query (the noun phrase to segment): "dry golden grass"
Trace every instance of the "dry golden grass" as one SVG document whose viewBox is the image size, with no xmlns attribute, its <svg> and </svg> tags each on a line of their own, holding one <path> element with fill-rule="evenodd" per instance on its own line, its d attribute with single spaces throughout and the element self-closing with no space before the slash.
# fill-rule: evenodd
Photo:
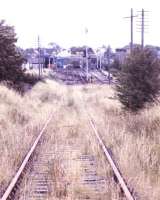
<svg viewBox="0 0 160 200">
<path fill-rule="evenodd" d="M 160 200 L 160 166 L 160 149 L 159 145 L 160 141 L 159 131 L 160 123 L 160 106 L 156 105 L 149 109 L 146 109 L 135 115 L 123 112 L 120 104 L 115 97 L 114 90 L 111 86 L 105 85 L 65 86 L 48 80 L 47 83 L 41 83 L 37 85 L 23 97 L 1 86 L 0 91 L 0 147 L 2 164 L 0 167 L 0 182 L 2 186 L 6 180 L 6 177 L 10 178 L 13 174 L 18 164 L 45 120 L 52 109 L 56 112 L 53 120 L 47 129 L 47 137 L 44 149 L 48 150 L 52 147 L 55 157 L 53 158 L 55 165 L 50 166 L 51 175 L 55 181 L 54 190 L 49 199 L 69 199 L 67 200 L 86 199 L 88 194 L 91 199 L 105 199 L 112 200 L 121 199 L 118 193 L 118 189 L 112 178 L 112 173 L 110 167 L 105 160 L 97 143 L 92 130 L 88 122 L 88 118 L 86 112 L 89 113 L 94 120 L 99 131 L 105 143 L 111 150 L 116 161 L 130 188 L 133 188 L 133 194 L 141 199 L 148 200 L 155 199 Z M 84 174 L 80 162 L 75 160 L 80 156 L 85 154 L 94 155 L 98 164 L 96 169 L 99 176 L 103 176 L 107 177 L 107 184 L 105 190 L 97 197 L 91 189 L 82 185 L 80 181 Z"/>
<path fill-rule="evenodd" d="M 121 106 L 118 101 L 114 97 L 114 89 L 107 86 L 99 86 L 100 88 L 89 86 L 85 95 L 84 94 L 85 103 L 87 106 L 87 110 L 91 115 L 95 121 L 99 131 L 105 143 L 113 152 L 113 156 L 116 160 L 121 171 L 131 188 L 133 188 L 133 194 L 141 198 L 139 199 L 149 200 L 153 199 L 158 200 L 160 199 L 160 166 L 159 168 L 160 160 L 160 137 L 159 133 L 160 123 L 160 105 L 155 105 L 151 108 L 147 108 L 139 113 L 137 114 L 126 113 L 121 110 Z"/>
<path fill-rule="evenodd" d="M 38 83 L 32 90 L 27 92 L 23 97 L 17 93 L 9 89 L 2 85 L 0 87 L 0 158 L 1 162 L 0 169 L 0 192 L 4 189 L 22 161 L 22 159 L 26 153 L 48 117 L 51 111 L 55 109 L 58 101 L 61 95 L 61 91 L 55 94 L 54 91 L 56 87 L 57 89 L 57 84 L 50 84 L 50 81 L 46 81 L 46 83 Z"/>
<path fill-rule="evenodd" d="M 54 151 L 56 156 L 55 157 L 54 163 L 51 171 L 53 172 L 53 179 L 55 183 L 53 190 L 54 191 L 50 199 L 62 199 L 71 200 L 86 199 L 86 198 L 98 200 L 109 199 L 119 199 L 118 196 L 119 196 L 117 187 L 111 177 L 111 171 L 109 165 L 105 161 L 100 149 L 93 135 L 90 125 L 89 125 L 87 116 L 84 109 L 83 98 L 81 90 L 82 86 L 68 86 L 66 91 L 65 100 L 63 104 L 54 118 L 54 123 L 49 127 L 48 132 L 50 137 L 49 141 L 52 145 L 54 141 L 55 150 Z M 106 181 L 105 189 L 102 189 L 101 192 L 96 194 L 94 190 L 89 186 L 82 183 L 85 178 L 85 171 L 82 166 L 84 163 L 77 158 L 83 155 L 89 155 L 94 156 L 96 163 L 97 163 L 95 171 L 97 172 L 97 176 L 104 177 Z"/>
<path fill-rule="evenodd" d="M 93 135 L 90 125 L 88 123 L 88 119 L 84 107 L 82 92 L 83 88 L 80 86 L 65 86 L 59 84 L 58 88 L 54 88 L 54 93 L 59 93 L 60 90 L 63 94 L 59 100 L 57 106 L 53 119 L 47 128 L 47 133 L 46 131 L 43 147 L 39 153 L 41 154 L 45 152 L 52 152 L 53 157 L 49 158 L 50 157 L 46 158 L 51 165 L 49 165 L 49 171 L 52 177 L 53 183 L 53 187 L 49 196 L 48 199 L 59 199 L 72 200 L 84 199 L 89 198 L 95 200 L 112 199 L 119 199 L 119 189 L 113 180 L 111 171 L 110 167 L 106 162 L 96 141 Z M 84 155 L 93 156 L 96 164 L 93 168 L 97 174 L 97 177 L 103 177 L 106 181 L 104 184 L 105 187 L 100 190 L 100 192 L 96 192 L 92 187 L 84 183 L 84 179 L 86 178 L 84 164 L 80 157 Z M 30 186 L 35 187 L 34 182 L 31 183 L 30 174 L 28 174 L 27 181 L 24 182 L 24 189 L 22 189 L 21 193 L 22 199 L 29 194 L 24 195 L 25 191 L 31 191 Z M 98 187 L 103 187 L 100 183 Z"/>
</svg>

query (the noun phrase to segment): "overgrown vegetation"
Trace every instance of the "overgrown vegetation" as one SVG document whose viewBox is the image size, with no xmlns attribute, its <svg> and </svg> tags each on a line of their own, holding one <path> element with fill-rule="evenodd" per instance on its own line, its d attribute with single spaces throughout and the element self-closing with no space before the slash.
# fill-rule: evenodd
<svg viewBox="0 0 160 200">
<path fill-rule="evenodd" d="M 33 87 L 30 91 L 26 92 L 23 96 L 18 93 L 14 90 L 6 87 L 0 84 L 0 158 L 1 162 L 0 169 L 0 198 L 7 184 L 11 179 L 17 170 L 17 168 L 28 151 L 35 138 L 42 128 L 42 127 L 50 114 L 50 112 L 57 108 L 57 103 L 62 95 L 60 91 L 56 92 L 57 84 L 50 83 L 50 81 L 46 81 L 44 82 L 40 82 Z"/>
<path fill-rule="evenodd" d="M 148 48 L 140 49 L 142 48 L 135 48 L 131 54 L 127 57 L 123 65 L 122 66 L 120 71 L 117 76 L 118 81 L 117 90 L 117 94 L 121 103 L 123 104 L 124 108 L 133 111 L 137 111 L 145 107 L 146 103 L 154 102 L 155 101 L 160 89 L 160 61 L 157 56 L 156 52 Z"/>
<path fill-rule="evenodd" d="M 160 124 L 160 103 L 155 104 L 149 108 L 141 110 L 137 113 L 133 114 L 129 112 L 122 112 L 120 102 L 116 99 L 112 98 L 115 96 L 115 91 L 110 87 L 106 85 L 100 86 L 95 86 L 91 85 L 89 86 L 85 86 L 89 89 L 84 93 L 85 97 L 84 99 L 87 106 L 87 110 L 93 118 L 101 136 L 107 147 L 112 153 L 112 155 L 127 183 L 130 188 L 132 188 L 133 196 L 137 199 L 149 200 L 153 199 L 155 200 L 159 200 L 160 194 L 160 148 L 158 144 L 160 143 L 160 136 L 159 132 Z M 113 199 L 122 199 L 120 198 L 110 198 Z"/>
<path fill-rule="evenodd" d="M 0 82 L 4 82 L 8 85 L 20 91 L 23 91 L 24 85 L 25 83 L 32 84 L 36 83 L 38 79 L 37 77 L 27 74 L 25 72 L 21 67 L 21 66 L 24 61 L 24 59 L 22 55 L 20 50 L 17 48 L 15 43 L 17 42 L 16 33 L 15 35 L 14 27 L 7 25 L 6 25 L 4 21 L 1 21 L 0 24 Z"/>
<path fill-rule="evenodd" d="M 115 98 L 115 92 L 111 85 L 95 85 L 90 84 L 82 86 L 66 86 L 48 80 L 46 84 L 40 82 L 22 97 L 12 90 L 9 90 L 3 86 L 0 87 L 0 150 L 1 154 L 0 177 L 0 194 L 15 172 L 18 166 L 43 124 L 52 109 L 54 109 L 54 115 L 53 120 L 49 125 L 46 132 L 48 136 L 45 141 L 44 152 L 52 152 L 54 149 L 57 156 L 52 160 L 53 164 L 50 171 L 53 175 L 53 180 L 56 185 L 50 185 L 53 189 L 53 193 L 49 199 L 65 198 L 66 199 L 79 199 L 79 197 L 85 197 L 89 194 L 90 199 L 106 199 L 111 200 L 116 199 L 118 200 L 123 199 L 119 195 L 115 187 L 110 167 L 108 164 L 102 165 L 103 154 L 99 150 L 91 128 L 89 125 L 86 111 L 90 114 L 103 140 L 112 153 L 112 155 L 129 186 L 133 190 L 133 194 L 135 198 L 148 200 L 153 199 L 158 200 L 160 195 L 160 149 L 158 144 L 160 143 L 159 129 L 160 125 L 160 105 L 158 104 L 148 109 L 143 110 L 137 114 L 125 113 L 121 111 L 120 102 Z M 101 193 L 98 197 L 85 185 L 81 185 L 83 176 L 83 172 L 80 164 L 77 160 L 77 156 L 90 153 L 95 155 L 98 166 L 97 171 L 100 176 L 106 174 L 107 185 L 106 186 L 106 194 Z M 31 190 L 30 185 L 25 182 L 24 187 L 28 189 L 30 196 Z M 66 196 L 55 197 L 55 194 L 65 194 Z M 62 185 L 62 180 L 66 181 Z M 67 194 L 62 192 L 67 190 Z M 22 199 L 27 197 L 22 195 Z"/>
</svg>

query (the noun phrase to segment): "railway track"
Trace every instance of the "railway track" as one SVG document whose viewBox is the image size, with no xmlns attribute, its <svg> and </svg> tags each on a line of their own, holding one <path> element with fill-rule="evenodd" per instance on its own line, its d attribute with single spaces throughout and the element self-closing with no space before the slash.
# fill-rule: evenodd
<svg viewBox="0 0 160 200">
<path fill-rule="evenodd" d="M 78 73 L 78 74 L 83 84 L 86 84 L 87 83 L 86 76 L 85 72 L 83 70 Z"/>
<path fill-rule="evenodd" d="M 60 81 L 66 84 L 67 85 L 83 84 L 90 83 L 95 83 L 108 84 L 109 82 L 108 77 L 106 75 L 99 71 L 98 70 L 94 71 L 90 71 L 88 74 L 88 82 L 86 76 L 86 72 L 82 69 L 59 69 L 55 71 L 55 75 L 53 77 L 55 80 Z"/>
<path fill-rule="evenodd" d="M 111 155 L 109 151 L 106 147 L 101 138 L 97 130 L 94 122 L 92 118 L 87 114 L 89 122 L 97 139 L 98 142 L 104 153 L 104 154 L 112 169 L 116 178 L 117 181 L 118 179 L 118 182 L 122 191 L 123 191 L 125 195 L 127 200 L 136 200 L 133 196 L 126 182 L 117 166 L 114 160 L 113 160 Z"/>
<path fill-rule="evenodd" d="M 109 77 L 107 77 L 103 74 L 101 73 L 103 72 L 97 71 L 93 72 L 91 72 L 92 76 L 96 79 L 98 79 L 96 80 L 102 84 L 106 84 L 107 83 L 108 84 L 109 83 L 108 78 Z"/>
<path fill-rule="evenodd" d="M 45 148 L 38 147 L 42 150 L 40 157 L 38 161 L 34 160 L 33 166 L 33 170 L 29 171 L 30 175 L 29 176 L 33 178 L 33 181 L 35 186 L 32 186 L 33 190 L 33 193 L 32 193 L 30 198 L 28 196 L 27 200 L 33 197 L 41 199 L 47 199 L 50 191 L 50 188 L 52 184 L 52 182 L 49 176 L 48 169 L 48 160 L 46 160 L 46 157 L 51 159 L 52 160 L 54 152 L 53 151 L 47 152 L 45 152 Z M 14 199 L 14 196 L 17 190 L 19 190 L 20 186 L 19 184 L 19 180 L 24 178 L 25 175 L 25 171 L 26 167 L 30 161 L 31 156 L 32 157 L 36 150 L 48 125 L 53 117 L 53 114 L 51 114 L 45 124 L 34 143 L 26 156 L 23 161 L 22 164 L 17 172 L 11 181 L 5 192 L 1 198 L 1 200 Z M 105 156 L 111 167 L 116 178 L 117 179 L 121 189 L 124 193 L 127 200 L 135 200 L 135 199 L 129 189 L 124 178 L 121 173 L 105 145 L 104 144 L 97 130 L 94 122 L 90 115 L 87 112 L 88 121 L 92 130 L 92 131 L 95 135 L 97 142 L 101 148 Z M 99 178 L 100 177 L 95 176 L 96 172 L 94 168 L 93 168 L 95 164 L 94 157 L 90 155 L 82 155 L 78 158 L 86 170 L 87 168 L 87 173 L 86 177 L 84 181 L 84 184 L 91 184 L 92 186 L 97 187 L 93 182 L 97 184 L 101 185 L 101 187 L 95 188 L 95 190 L 101 190 L 102 185 L 105 188 L 105 184 L 104 180 Z M 86 75 L 80 72 L 78 75 L 82 82 L 85 83 L 86 81 L 85 76 Z M 67 147 L 67 149 L 63 150 L 62 148 L 61 153 L 65 152 L 69 152 L 73 150 Z M 54 162 L 51 162 L 51 165 L 54 165 Z M 76 151 L 76 147 L 75 150 L 73 151 Z"/>
<path fill-rule="evenodd" d="M 78 69 L 74 70 L 64 69 L 59 69 L 57 70 L 56 70 L 54 75 L 55 76 L 51 75 L 55 80 L 59 82 L 59 81 L 66 84 L 67 85 L 69 85 L 82 84 L 82 80 L 79 75 L 81 72 L 82 71 Z"/>
<path fill-rule="evenodd" d="M 112 157 L 102 140 L 97 130 L 94 122 L 90 115 L 87 113 L 86 113 L 88 117 L 88 120 L 90 124 L 97 139 L 97 140 L 103 151 L 107 160 L 109 163 L 113 171 L 116 178 L 116 179 L 120 185 L 120 187 L 124 193 L 127 199 L 128 200 L 135 200 L 135 199 L 131 193 L 128 186 L 127 187 L 127 182 L 126 184 L 125 180 L 121 174 L 121 173 L 117 166 L 116 165 L 116 164 L 112 158 Z M 86 79 L 83 78 L 83 75 L 82 77 L 80 73 L 80 77 L 84 83 L 85 81 L 86 83 Z M 85 110 L 87 110 L 86 108 Z"/>
<path fill-rule="evenodd" d="M 87 115 L 90 126 L 91 126 L 96 138 L 98 143 L 102 150 L 104 154 L 106 159 L 109 163 L 113 171 L 114 175 L 116 179 L 116 181 L 119 185 L 121 190 L 124 193 L 127 200 L 135 200 L 138 199 L 134 197 L 131 192 L 129 187 L 128 187 L 127 183 L 124 178 L 122 174 L 118 168 L 115 162 L 112 157 L 111 153 L 110 152 L 105 145 L 101 138 L 99 133 L 98 132 L 95 124 L 94 121 L 90 115 L 86 112 L 86 116 Z M 84 110 L 86 111 L 87 109 L 85 106 Z"/>
<path fill-rule="evenodd" d="M 20 181 L 21 178 L 23 178 L 23 174 L 28 163 L 29 163 L 30 159 L 33 155 L 42 137 L 47 126 L 51 120 L 53 116 L 53 114 L 51 114 L 46 122 L 43 127 L 35 141 L 25 157 L 21 165 L 13 178 L 5 191 L 2 197 L 1 196 L 1 200 L 3 200 L 12 199 L 13 195 L 14 192 L 15 194 L 16 188 L 20 187 L 18 185 Z"/>
<path fill-rule="evenodd" d="M 109 83 L 108 76 L 105 75 L 101 72 L 97 70 L 95 71 L 90 71 L 88 75 L 89 75 L 89 80 L 87 81 L 91 83 L 95 83 L 108 84 Z M 87 83 L 86 76 L 85 70 L 84 72 L 83 70 L 79 73 L 80 75 L 80 77 L 83 82 L 83 83 Z"/>
<path fill-rule="evenodd" d="M 44 158 L 48 157 L 48 156 L 52 156 L 52 152 L 49 154 L 48 152 L 47 154 L 43 153 L 39 161 L 34 163 L 34 173 L 30 171 L 31 175 L 29 176 L 34 177 L 34 181 L 38 187 L 34 188 L 34 192 L 31 197 L 38 197 L 43 199 L 47 199 L 47 195 L 49 191 L 49 188 L 52 184 L 50 180 L 46 180 L 47 178 L 47 167 L 48 163 L 46 162 L 45 164 L 45 160 Z M 121 174 L 111 156 L 100 137 L 98 132 L 93 121 L 87 113 L 90 125 L 92 128 L 93 132 L 94 132 L 98 142 L 102 149 L 105 155 L 107 160 L 111 166 L 112 169 L 120 185 L 121 189 L 124 193 L 126 197 L 127 200 L 135 200 L 130 191 Z M 30 151 L 29 151 L 22 164 L 15 176 L 12 180 L 6 191 L 2 197 L 1 200 L 14 199 L 14 192 L 19 188 L 18 184 L 19 178 L 23 178 L 24 174 L 23 172 L 31 156 L 34 152 L 38 143 L 40 140 L 47 125 L 51 119 L 51 117 L 50 117 L 43 128 L 41 132 L 34 143 Z M 86 163 L 86 161 L 90 163 L 90 162 L 94 162 L 92 157 L 87 155 L 84 155 L 80 157 L 80 161 L 81 160 Z M 88 179 L 87 178 L 87 183 L 88 185 L 88 180 L 92 182 L 92 179 L 96 179 L 93 175 L 94 178 Z M 88 172 L 91 173 L 93 172 Z"/>
</svg>

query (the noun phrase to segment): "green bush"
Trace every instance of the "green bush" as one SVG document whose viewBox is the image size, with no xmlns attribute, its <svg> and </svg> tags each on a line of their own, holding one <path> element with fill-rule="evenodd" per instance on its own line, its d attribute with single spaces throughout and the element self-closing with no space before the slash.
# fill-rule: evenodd
<svg viewBox="0 0 160 200">
<path fill-rule="evenodd" d="M 20 48 L 17 48 L 15 44 L 17 42 L 16 35 L 14 31 L 14 27 L 6 25 L 4 21 L 1 21 L 0 24 L 0 82 L 4 82 L 8 85 L 19 91 L 23 91 L 24 83 L 33 84 L 38 80 L 37 77 L 35 77 L 31 75 L 26 74 L 24 70 L 21 68 L 22 64 L 25 60 L 23 56 L 22 55 L 22 51 L 21 53 Z"/>
<path fill-rule="evenodd" d="M 137 111 L 145 106 L 147 102 L 154 102 L 160 90 L 160 61 L 158 57 L 156 52 L 148 48 L 140 49 L 142 48 L 135 48 L 131 54 L 127 57 L 124 63 L 121 67 L 121 69 L 117 75 L 117 77 L 118 83 L 116 87 L 117 91 L 117 94 L 121 103 L 123 104 L 124 108 L 133 111 Z"/>
</svg>

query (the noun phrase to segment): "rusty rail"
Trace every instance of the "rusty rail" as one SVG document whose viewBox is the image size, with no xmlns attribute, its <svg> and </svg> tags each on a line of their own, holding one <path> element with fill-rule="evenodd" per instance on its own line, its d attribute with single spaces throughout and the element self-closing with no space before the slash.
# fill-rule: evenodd
<svg viewBox="0 0 160 200">
<path fill-rule="evenodd" d="M 99 135 L 99 134 L 95 126 L 94 122 L 90 117 L 88 114 L 89 121 L 91 126 L 92 127 L 96 137 L 100 145 L 101 146 L 106 157 L 113 170 L 116 177 L 117 177 L 117 181 L 118 180 L 121 187 L 127 199 L 128 200 L 135 200 L 135 198 L 134 198 L 129 190 L 129 187 L 128 189 L 127 185 L 124 180 L 120 172 L 117 167 L 110 154 L 103 142 Z"/>
<path fill-rule="evenodd" d="M 5 192 L 0 200 L 7 200 L 10 195 L 12 192 L 24 169 L 28 162 L 36 147 L 44 132 L 47 126 L 51 120 L 53 116 L 53 113 L 52 113 L 47 120 L 44 125 L 38 136 L 35 141 L 31 148 L 25 157 L 20 167 L 15 175 L 11 181 Z"/>
</svg>

